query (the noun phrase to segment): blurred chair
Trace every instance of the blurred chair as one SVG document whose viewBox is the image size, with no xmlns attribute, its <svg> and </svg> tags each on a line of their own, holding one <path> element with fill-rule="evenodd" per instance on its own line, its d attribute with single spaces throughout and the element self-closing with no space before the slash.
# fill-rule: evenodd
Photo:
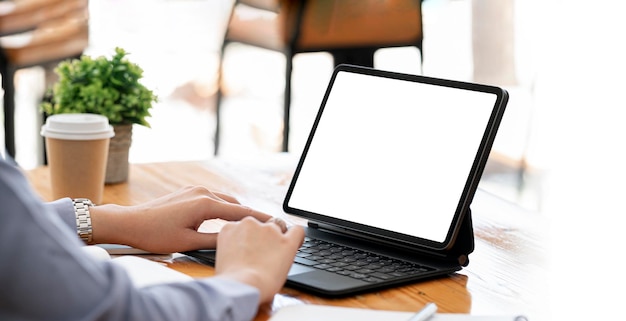
<svg viewBox="0 0 626 321">
<path fill-rule="evenodd" d="M 62 60 L 80 57 L 88 45 L 89 39 L 88 16 L 88 0 L 16 0 L 0 2 L 0 58 L 0 73 L 2 77 L 2 87 L 4 91 L 4 116 L 5 142 L 7 153 L 14 158 L 16 152 L 15 139 L 15 84 L 14 84 L 16 72 L 21 69 L 37 66 L 43 67 L 46 72 L 46 78 L 49 85 L 53 69 Z"/>
<path fill-rule="evenodd" d="M 291 85 L 293 57 L 298 53 L 313 52 L 328 52 L 333 55 L 334 64 L 347 63 L 373 67 L 374 52 L 381 48 L 413 46 L 419 49 L 421 57 L 420 66 L 423 60 L 421 0 L 344 0 L 340 1 L 328 0 L 235 0 L 221 49 L 216 110 L 217 116 L 215 139 L 215 155 L 218 151 L 220 130 L 220 105 L 223 97 L 223 60 L 226 47 L 233 42 L 241 43 L 284 53 L 286 60 L 282 151 L 288 151 L 291 93 Z"/>
</svg>

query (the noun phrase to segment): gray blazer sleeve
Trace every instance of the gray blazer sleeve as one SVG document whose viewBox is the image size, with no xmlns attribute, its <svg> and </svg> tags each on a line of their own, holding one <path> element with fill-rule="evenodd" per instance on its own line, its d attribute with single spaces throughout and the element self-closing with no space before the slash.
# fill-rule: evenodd
<svg viewBox="0 0 626 321">
<path fill-rule="evenodd" d="M 72 224 L 73 208 L 67 200 L 46 204 L 42 203 L 30 188 L 28 183 L 17 169 L 0 159 L 0 259 L 0 320 L 209 320 L 252 320 L 258 308 L 259 292 L 253 287 L 217 277 L 178 283 L 164 284 L 135 289 L 124 269 L 110 261 L 97 261 L 86 255 L 81 249 L 82 244 Z"/>
<path fill-rule="evenodd" d="M 73 201 L 69 198 L 63 198 L 52 202 L 46 203 L 45 202 L 45 206 L 49 208 L 48 212 L 55 213 L 68 228 L 72 231 L 76 232 L 76 218 L 74 210 Z"/>
</svg>

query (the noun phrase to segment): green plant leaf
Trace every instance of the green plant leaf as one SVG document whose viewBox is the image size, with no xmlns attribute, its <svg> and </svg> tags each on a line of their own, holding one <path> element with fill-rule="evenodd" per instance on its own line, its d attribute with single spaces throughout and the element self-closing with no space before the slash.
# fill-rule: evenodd
<svg viewBox="0 0 626 321">
<path fill-rule="evenodd" d="M 51 90 L 51 100 L 41 105 L 42 110 L 49 115 L 63 113 L 91 113 L 105 115 L 112 125 L 125 124 L 137 124 L 150 127 L 146 119 L 151 116 L 150 110 L 158 98 L 153 92 L 141 84 L 143 70 L 136 64 L 129 61 L 126 57 L 127 53 L 124 49 L 117 47 L 114 55 L 110 58 L 102 56 L 95 58 L 85 55 L 77 59 L 63 61 L 56 66 L 55 71 L 59 78 Z"/>
</svg>

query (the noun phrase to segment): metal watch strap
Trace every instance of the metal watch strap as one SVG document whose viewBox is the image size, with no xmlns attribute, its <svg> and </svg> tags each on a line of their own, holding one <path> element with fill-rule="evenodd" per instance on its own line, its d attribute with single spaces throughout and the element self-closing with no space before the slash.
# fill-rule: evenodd
<svg viewBox="0 0 626 321">
<path fill-rule="evenodd" d="M 73 199 L 73 201 L 76 217 L 76 224 L 78 236 L 87 244 L 90 244 L 92 241 L 92 226 L 89 208 L 95 205 L 88 199 L 84 198 L 76 198 L 78 199 Z"/>
</svg>

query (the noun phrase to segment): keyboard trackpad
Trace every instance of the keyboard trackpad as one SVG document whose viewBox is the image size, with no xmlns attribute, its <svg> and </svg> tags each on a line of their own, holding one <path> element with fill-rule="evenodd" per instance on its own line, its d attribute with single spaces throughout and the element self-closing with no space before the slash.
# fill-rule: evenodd
<svg viewBox="0 0 626 321">
<path fill-rule="evenodd" d="M 364 281 L 313 268 L 312 268 L 298 264 L 293 264 L 288 275 L 288 282 L 305 285 L 310 287 L 327 290 L 328 291 L 339 291 L 349 289 L 358 286 L 368 285 L 368 283 Z"/>
<path fill-rule="evenodd" d="M 293 276 L 304 273 L 312 271 L 316 271 L 316 269 L 312 268 L 299 264 L 292 264 L 291 268 L 288 274 L 288 276 Z"/>
</svg>

